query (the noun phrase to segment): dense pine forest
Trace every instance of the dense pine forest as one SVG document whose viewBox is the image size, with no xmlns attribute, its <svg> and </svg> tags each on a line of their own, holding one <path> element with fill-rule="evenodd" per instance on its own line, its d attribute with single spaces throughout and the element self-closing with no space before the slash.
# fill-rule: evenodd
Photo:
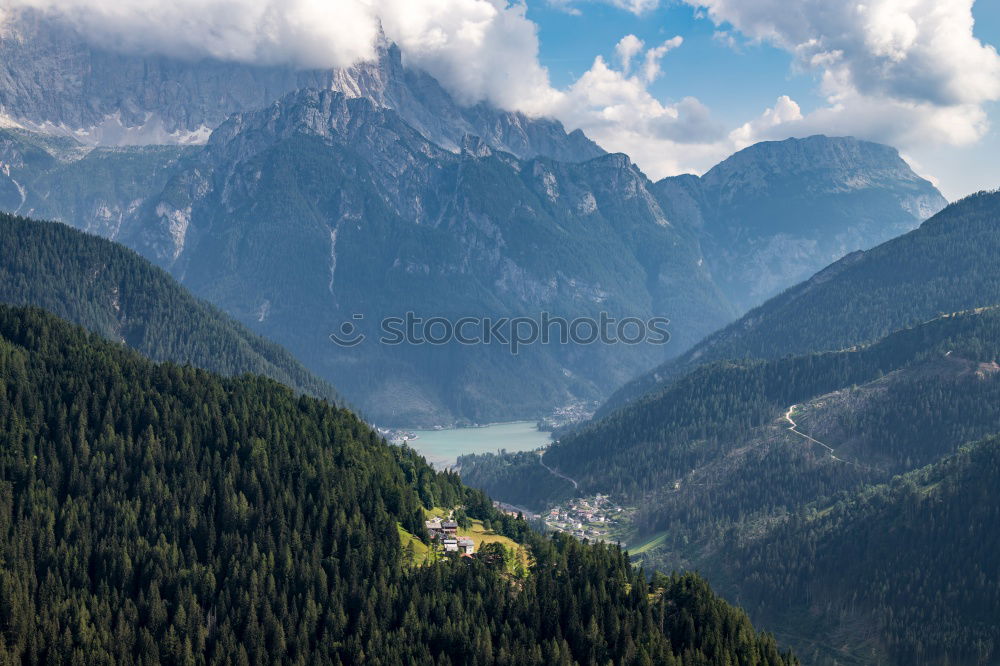
<svg viewBox="0 0 1000 666">
<path fill-rule="evenodd" d="M 464 482 L 493 496 L 501 497 L 538 510 L 574 495 L 576 491 L 571 482 L 553 475 L 540 464 L 538 452 L 512 452 L 502 451 L 495 454 L 468 454 L 458 457 L 457 464 Z"/>
<path fill-rule="evenodd" d="M 722 602 L 695 576 L 645 578 L 616 546 L 588 546 L 567 538 L 549 539 L 529 532 L 524 522 L 497 512 L 483 493 L 464 488 L 454 474 L 435 472 L 410 450 L 389 446 L 352 414 L 261 377 L 222 378 L 192 367 L 155 363 L 39 310 L 2 306 L 0 318 L 0 661 L 13 663 L 648 664 L 791 664 L 796 660 L 778 651 L 773 639 L 755 633 L 745 615 Z M 531 561 L 526 575 L 512 573 L 492 557 L 446 559 L 424 567 L 407 564 L 399 529 L 424 539 L 424 508 L 455 506 L 530 547 Z"/>
<path fill-rule="evenodd" d="M 797 516 L 765 537 L 740 545 L 726 561 L 713 563 L 714 579 L 729 581 L 730 590 L 741 603 L 793 628 L 808 627 L 816 639 L 828 638 L 829 628 L 848 623 L 866 627 L 865 641 L 846 646 L 844 654 L 821 657 L 804 652 L 813 663 L 851 656 L 877 662 L 916 664 L 995 664 L 1000 656 L 1000 538 L 996 526 L 1000 520 L 1000 439 L 994 437 L 968 446 L 940 462 L 854 496 Z"/>
<path fill-rule="evenodd" d="M 544 461 L 580 482 L 580 492 L 609 492 L 634 500 L 678 481 L 695 469 L 742 445 L 760 428 L 780 418 L 789 406 L 838 389 L 873 381 L 890 373 L 936 362 L 946 355 L 971 362 L 992 361 L 1000 356 L 1000 313 L 989 310 L 941 318 L 891 335 L 876 344 L 853 350 L 792 356 L 772 361 L 717 362 L 699 368 L 657 393 L 653 393 L 615 413 L 567 435 L 547 450 Z M 856 437 L 859 431 L 878 443 L 878 451 L 858 450 L 857 455 L 876 456 L 883 471 L 898 473 L 929 462 L 995 427 L 998 415 L 988 392 L 996 390 L 992 382 L 971 384 L 937 383 L 938 374 L 930 373 L 921 382 L 893 385 L 893 398 L 844 415 L 844 437 Z M 487 488 L 514 504 L 538 506 L 555 497 L 572 495 L 574 489 L 552 475 L 537 477 L 537 460 L 523 454 L 485 455 L 462 457 L 462 477 L 473 486 Z M 940 451 L 941 439 L 930 436 L 943 428 L 951 429 L 952 449 Z M 538 479 L 538 483 L 505 485 L 508 478 Z M 947 413 L 927 409 L 927 404 L 946 404 Z M 903 458 L 899 464 L 884 461 Z"/>
<path fill-rule="evenodd" d="M 0 213 L 0 302 L 37 306 L 107 337 L 127 344 L 149 358 L 190 364 L 225 375 L 252 373 L 268 376 L 311 395 L 340 402 L 333 387 L 308 372 L 297 360 L 281 347 L 261 337 L 206 302 L 197 299 L 165 272 L 134 252 L 110 241 L 80 232 L 58 223 L 42 222 Z"/>
<path fill-rule="evenodd" d="M 463 457 L 462 478 L 477 485 L 476 475 L 497 485 L 481 484 L 511 502 L 545 504 L 553 492 L 566 496 L 610 489 L 639 508 L 630 525 L 637 535 L 658 535 L 656 548 L 638 557 L 649 566 L 696 568 L 720 584 L 730 600 L 747 608 L 754 620 L 774 629 L 811 663 L 990 664 L 998 660 L 995 618 L 1000 615 L 1000 597 L 993 582 L 1000 574 L 995 529 L 998 442 L 994 439 L 963 449 L 968 443 L 1000 432 L 1000 310 L 989 308 L 942 317 L 891 335 L 869 347 L 766 361 L 719 362 L 700 368 L 665 389 L 563 439 L 545 454 L 545 462 L 580 481 L 577 492 L 550 478 L 548 485 L 511 484 L 505 479 L 528 478 L 539 465 L 523 455 Z M 525 492 L 524 496 L 506 496 L 507 487 Z M 798 432 L 791 432 L 786 416 L 793 416 Z"/>
</svg>

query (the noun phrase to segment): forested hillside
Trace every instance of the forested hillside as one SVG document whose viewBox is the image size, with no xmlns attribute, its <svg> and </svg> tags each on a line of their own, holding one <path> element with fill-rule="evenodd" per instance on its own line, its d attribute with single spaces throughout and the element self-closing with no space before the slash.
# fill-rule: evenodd
<svg viewBox="0 0 1000 666">
<path fill-rule="evenodd" d="M 252 373 L 268 376 L 301 391 L 336 402 L 339 397 L 330 385 L 312 375 L 283 348 L 255 334 L 214 307 L 192 296 L 168 274 L 135 253 L 115 243 L 83 233 L 57 223 L 40 222 L 0 213 L 0 301 L 17 305 L 36 305 L 116 341 L 121 341 L 153 360 L 186 363 L 225 375 Z"/>
<path fill-rule="evenodd" d="M 1000 439 L 992 438 L 967 447 L 948 459 L 836 503 L 820 504 L 759 539 L 748 542 L 727 555 L 727 562 L 710 565 L 734 596 L 772 624 L 782 623 L 794 631 L 807 627 L 819 643 L 840 636 L 841 653 L 802 652 L 813 663 L 850 663 L 849 656 L 873 663 L 922 664 L 994 664 L 1000 657 L 1000 577 L 1000 532 L 995 528 L 1000 520 Z"/>
<path fill-rule="evenodd" d="M 811 278 L 763 304 L 732 324 L 705 339 L 683 355 L 630 382 L 612 396 L 597 414 L 601 417 L 648 392 L 657 390 L 700 364 L 716 360 L 742 358 L 778 358 L 785 355 L 839 349 L 877 340 L 896 330 L 923 322 L 942 314 L 1000 303 L 1000 192 L 982 192 L 952 204 L 913 231 L 868 251 L 850 254 Z"/>
<path fill-rule="evenodd" d="M 672 486 L 691 472 L 739 447 L 756 429 L 778 419 L 792 405 L 846 387 L 876 380 L 885 374 L 939 359 L 950 352 L 957 358 L 986 362 L 1000 357 L 1000 312 L 991 310 L 946 317 L 891 335 L 874 345 L 854 350 L 791 356 L 780 360 L 719 362 L 702 366 L 669 386 L 563 438 L 546 450 L 544 462 L 578 481 L 580 493 L 609 492 L 637 501 L 649 492 Z M 881 412 L 853 410 L 846 414 L 851 432 L 864 431 L 878 443 L 878 451 L 858 451 L 866 456 L 875 456 L 884 468 L 883 456 L 911 458 L 914 464 L 925 464 L 946 451 L 920 454 L 910 439 L 894 445 L 903 434 L 930 434 L 928 419 L 943 427 L 961 430 L 976 422 L 991 426 L 998 415 L 982 397 L 992 383 L 963 385 L 953 391 L 933 374 L 906 394 L 908 384 L 899 384 L 894 400 L 879 403 Z M 462 474 L 467 483 L 489 488 L 502 500 L 535 507 L 555 492 L 567 496 L 575 491 L 553 476 L 542 477 L 539 484 L 506 486 L 495 479 L 497 473 L 511 479 L 531 472 L 537 461 L 508 455 L 503 463 L 490 455 L 463 457 Z M 949 412 L 925 410 L 927 404 L 949 405 Z M 953 393 L 970 390 L 962 403 Z M 948 400 L 940 400 L 940 391 L 950 391 Z M 897 464 L 890 471 L 905 471 Z"/>
<path fill-rule="evenodd" d="M 511 455 L 463 457 L 463 480 L 489 488 L 505 501 L 538 507 L 561 497 L 611 492 L 617 501 L 636 506 L 630 542 L 656 541 L 638 556 L 649 567 L 697 569 L 724 583 L 728 598 L 751 609 L 752 616 L 816 663 L 996 663 L 993 625 L 976 619 L 996 617 L 1000 599 L 990 582 L 997 572 L 990 531 L 997 510 L 995 442 L 939 466 L 949 474 L 982 464 L 972 489 L 966 484 L 951 494 L 943 472 L 924 472 L 917 491 L 900 493 L 915 482 L 892 479 L 956 453 L 965 444 L 1000 432 L 1000 310 L 989 308 L 942 317 L 861 348 L 764 361 L 719 362 L 701 367 L 660 391 L 551 446 L 544 463 L 579 481 L 579 490 L 537 475 L 538 463 Z M 870 488 L 891 483 L 891 491 Z M 510 482 L 533 477 L 537 483 Z M 917 551 L 911 562 L 905 550 Z"/>
<path fill-rule="evenodd" d="M 614 664 L 790 664 L 795 659 L 779 653 L 772 639 L 755 633 L 744 615 L 718 600 L 696 576 L 646 579 L 617 548 L 530 535 L 524 522 L 497 513 L 483 494 L 464 488 L 453 474 L 433 472 L 413 451 L 388 446 L 352 414 L 261 377 L 220 378 L 196 368 L 154 363 L 39 310 L 0 306 L 0 657 L 4 662 L 47 663 Z M 459 558 L 417 568 L 405 563 L 399 528 L 424 539 L 423 508 L 455 505 L 530 546 L 533 562 L 523 578 L 485 558 Z"/>
</svg>

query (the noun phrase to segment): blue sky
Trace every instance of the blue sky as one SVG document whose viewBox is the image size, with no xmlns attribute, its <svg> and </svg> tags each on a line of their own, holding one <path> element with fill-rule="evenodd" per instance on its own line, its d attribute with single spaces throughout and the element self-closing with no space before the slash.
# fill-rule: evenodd
<svg viewBox="0 0 1000 666">
<path fill-rule="evenodd" d="M 626 34 L 633 34 L 648 43 L 658 43 L 677 35 L 684 37 L 684 45 L 671 53 L 664 65 L 664 75 L 650 85 L 649 90 L 662 100 L 669 102 L 688 96 L 695 96 L 714 110 L 722 121 L 743 122 L 749 112 L 754 115 L 773 103 L 778 94 L 790 94 L 797 99 L 806 97 L 814 85 L 808 76 L 790 76 L 791 57 L 785 52 L 766 44 L 740 45 L 738 53 L 712 37 L 718 30 L 710 20 L 695 18 L 696 10 L 688 5 L 674 4 L 640 15 L 609 5 L 587 5 L 577 15 L 554 7 L 544 0 L 528 3 L 528 17 L 539 25 L 540 62 L 549 69 L 553 84 L 558 87 L 566 87 L 589 69 L 595 56 L 601 54 L 611 60 L 617 42 Z"/>
<path fill-rule="evenodd" d="M 539 61 L 548 71 L 552 86 L 565 90 L 586 73 L 598 54 L 611 63 L 615 58 L 615 46 L 624 35 L 632 34 L 651 46 L 679 34 L 685 41 L 662 59 L 662 75 L 646 87 L 650 94 L 667 106 L 687 97 L 694 97 L 711 110 L 712 118 L 726 128 L 735 127 L 771 108 L 779 96 L 787 95 L 797 103 L 804 116 L 829 104 L 820 87 L 821 70 L 804 70 L 790 52 L 769 42 L 744 35 L 727 23 L 717 25 L 704 10 L 679 1 L 665 2 L 653 10 L 637 13 L 602 2 L 578 2 L 567 7 L 548 0 L 527 0 L 527 18 L 538 25 Z M 1000 135 L 996 126 L 1000 115 L 1000 107 L 995 100 L 982 103 L 991 124 L 979 139 L 956 146 L 948 141 L 903 141 L 898 147 L 920 173 L 933 179 L 952 200 L 977 189 L 1000 187 L 1000 165 L 995 157 L 1000 151 Z M 1000 1 L 978 0 L 973 6 L 974 37 L 988 45 L 1000 45 Z M 865 139 L 890 140 L 874 131 L 870 137 L 858 132 Z M 731 44 L 720 38 L 720 31 L 732 37 Z M 810 126 L 810 130 L 823 131 L 822 124 Z M 835 125 L 829 133 L 838 133 Z"/>
</svg>

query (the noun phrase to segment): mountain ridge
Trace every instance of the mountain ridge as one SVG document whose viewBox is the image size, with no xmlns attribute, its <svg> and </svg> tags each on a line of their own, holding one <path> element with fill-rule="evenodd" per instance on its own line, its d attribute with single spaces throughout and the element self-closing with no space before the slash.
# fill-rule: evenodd
<svg viewBox="0 0 1000 666">
<path fill-rule="evenodd" d="M 386 374 L 354 387 L 374 395 L 385 389 L 398 396 L 419 386 L 428 399 L 440 402 L 465 393 L 474 401 L 459 411 L 449 405 L 441 419 L 501 420 L 582 399 L 592 400 L 608 372 L 615 378 L 671 350 L 651 345 L 589 346 L 586 368 L 578 351 L 537 346 L 514 358 L 503 349 L 482 347 L 484 359 L 460 344 L 437 348 L 335 349 L 326 336 L 359 312 L 372 324 L 411 310 L 423 316 L 535 316 L 596 317 L 600 311 L 647 318 L 667 312 L 690 325 L 676 336 L 682 342 L 727 320 L 731 314 L 704 274 L 696 241 L 685 227 L 669 224 L 644 175 L 624 155 L 607 154 L 572 164 L 544 157 L 522 160 L 468 137 L 458 155 L 429 142 L 391 109 L 332 91 L 308 89 L 292 93 L 266 109 L 236 115 L 218 128 L 208 145 L 140 208 L 137 236 L 121 238 L 182 277 L 184 283 L 250 325 L 290 347 L 350 393 L 350 367 L 387 367 Z M 502 388 L 495 399 L 483 383 L 523 385 L 533 371 L 541 393 L 522 399 Z M 426 379 L 438 375 L 443 362 L 464 385 L 444 392 Z M 501 411 L 474 412 L 477 402 L 496 411 L 498 400 L 513 401 Z M 407 366 L 416 361 L 427 371 L 416 375 Z M 372 415 L 380 420 L 408 418 L 397 414 Z"/>
<path fill-rule="evenodd" d="M 699 178 L 689 175 L 663 179 L 653 187 L 675 214 L 701 230 L 706 259 L 716 281 L 739 310 L 746 311 L 787 287 L 803 280 L 830 263 L 852 251 L 867 249 L 912 229 L 948 204 L 931 183 L 918 176 L 892 147 L 848 137 L 815 136 L 757 143 L 728 157 Z"/>
<path fill-rule="evenodd" d="M 403 65 L 399 47 L 382 37 L 376 42 L 376 58 L 344 68 L 304 70 L 281 66 L 263 66 L 212 60 L 188 61 L 164 56 L 127 54 L 94 47 L 63 21 L 28 10 L 21 10 L 6 17 L 6 29 L 0 32 L 0 116 L 27 129 L 68 135 L 88 145 L 204 144 L 213 130 L 232 114 L 268 106 L 288 93 L 305 88 L 335 89 L 350 97 L 364 97 L 400 113 L 405 121 L 441 147 L 457 153 L 466 134 L 477 134 L 495 148 L 527 158 L 545 154 L 564 161 L 581 161 L 602 154 L 603 150 L 578 130 L 568 133 L 556 120 L 496 109 L 483 102 L 469 107 L 459 104 L 434 78 L 423 72 Z"/>
<path fill-rule="evenodd" d="M 839 349 L 876 339 L 896 329 L 922 322 L 944 313 L 1000 303 L 1000 285 L 996 281 L 998 243 L 996 219 L 1000 193 L 993 191 L 971 195 L 946 207 L 915 230 L 868 250 L 851 253 L 817 273 L 812 278 L 792 287 L 695 345 L 680 357 L 634 379 L 616 392 L 597 412 L 606 415 L 636 397 L 664 385 L 700 363 L 727 358 L 772 358 L 780 354 Z M 974 270 L 971 283 L 957 282 L 954 277 L 964 265 Z M 841 317 L 842 312 L 852 312 L 851 318 Z M 809 304 L 818 297 L 820 305 Z"/>
<path fill-rule="evenodd" d="M 761 181 L 753 155 L 797 145 L 802 156 L 819 151 L 840 159 L 837 173 L 814 172 L 807 184 L 830 192 L 831 222 L 814 238 L 790 240 L 786 230 L 749 218 L 731 222 L 756 234 L 742 256 L 754 265 L 765 264 L 767 289 L 784 286 L 803 268 L 835 253 L 869 245 L 899 226 L 913 224 L 913 198 L 894 195 L 908 184 L 924 186 L 893 150 L 847 139 L 814 138 L 749 147 L 701 178 L 689 176 L 653 183 L 624 155 L 608 155 L 576 130 L 568 134 L 558 122 L 479 105 L 462 107 L 427 73 L 405 66 L 399 48 L 382 39 L 375 60 L 339 70 L 305 72 L 117 54 L 91 48 L 66 25 L 52 24 L 29 12 L 22 20 L 37 38 L 0 37 L 0 95 L 0 105 L 16 115 L 16 106 L 42 124 L 72 113 L 79 129 L 126 105 L 136 129 L 158 108 L 171 117 L 170 128 L 212 127 L 199 146 L 88 147 L 73 139 L 0 129 L 0 206 L 20 214 L 60 220 L 122 242 L 171 271 L 179 281 L 255 330 L 289 347 L 311 370 L 351 394 L 353 403 L 399 404 L 388 413 L 371 417 L 409 427 L 544 417 L 550 409 L 595 403 L 642 371 L 680 353 L 740 314 L 754 280 L 719 267 L 740 265 L 720 252 L 726 230 L 718 201 L 737 207 L 755 188 L 732 189 L 733 197 L 712 194 L 730 181 L 788 185 L 790 169 L 772 168 Z M 516 361 L 490 349 L 478 360 L 471 349 L 363 350 L 335 349 L 328 336 L 359 314 L 370 325 L 415 309 L 429 316 L 600 316 L 671 319 L 670 345 L 586 349 L 594 362 L 585 362 L 582 346 L 560 350 L 530 349 Z M 863 190 L 890 208 L 883 223 L 852 220 L 841 184 L 852 174 L 875 172 L 877 159 L 892 161 L 893 173 Z M 768 268 L 777 248 L 822 246 L 822 251 L 789 252 L 794 269 Z M 61 68 L 77 74 L 59 86 L 39 86 Z M 812 210 L 800 200 L 786 215 L 803 219 Z M 161 97 L 167 93 L 190 98 L 190 105 Z"/>
<path fill-rule="evenodd" d="M 119 341 L 154 360 L 188 364 L 225 375 L 239 375 L 253 372 L 271 377 L 295 390 L 342 405 L 344 399 L 327 383 L 311 374 L 283 348 L 258 336 L 206 302 L 198 300 L 161 269 L 146 261 L 133 251 L 105 239 L 80 232 L 59 223 L 35 221 L 0 213 L 0 301 L 16 305 L 32 305 L 45 309 L 114 341 Z"/>
</svg>

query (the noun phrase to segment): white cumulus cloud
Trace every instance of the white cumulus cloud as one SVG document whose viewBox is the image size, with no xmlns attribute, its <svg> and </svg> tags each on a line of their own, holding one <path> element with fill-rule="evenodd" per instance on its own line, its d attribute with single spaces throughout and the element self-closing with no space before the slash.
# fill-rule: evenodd
<svg viewBox="0 0 1000 666">
<path fill-rule="evenodd" d="M 665 55 L 670 51 L 680 46 L 683 42 L 682 36 L 675 36 L 657 47 L 648 50 L 646 54 L 643 70 L 643 77 L 647 82 L 651 82 L 658 78 L 662 72 L 660 63 Z"/>
<path fill-rule="evenodd" d="M 690 5 L 707 9 L 710 18 L 721 26 L 729 25 L 751 39 L 773 44 L 793 54 L 798 69 L 819 75 L 821 92 L 829 104 L 803 118 L 793 120 L 793 126 L 821 129 L 830 133 L 852 132 L 865 137 L 900 143 L 916 140 L 966 144 L 980 139 L 989 127 L 983 105 L 1000 98 L 1000 57 L 994 47 L 982 43 L 973 35 L 973 0 L 869 0 L 865 2 L 833 2 L 826 0 L 685 0 Z"/>
<path fill-rule="evenodd" d="M 629 34 L 622 38 L 614 48 L 623 72 L 628 73 L 631 67 L 632 60 L 644 47 L 644 42 L 633 34 Z"/>
<path fill-rule="evenodd" d="M 683 40 L 677 36 L 656 47 L 645 50 L 645 44 L 629 34 L 616 45 L 617 68 L 598 55 L 591 67 L 571 85 L 551 99 L 545 111 L 559 118 L 570 128 L 580 128 L 607 150 L 626 153 L 653 178 L 685 172 L 703 170 L 726 155 L 732 145 L 724 128 L 713 119 L 708 108 L 695 98 L 686 97 L 675 103 L 664 103 L 650 92 L 649 84 L 661 74 L 660 61 L 669 51 L 680 46 Z M 629 67 L 634 60 L 643 63 L 635 73 Z"/>
<path fill-rule="evenodd" d="M 652 10 L 656 8 L 661 4 L 661 0 L 607 0 L 613 5 L 636 14 L 641 14 Z"/>
<path fill-rule="evenodd" d="M 4 0 L 8 9 L 30 8 L 68 21 L 93 42 L 112 49 L 141 53 L 156 53 L 192 59 L 204 57 L 264 64 L 293 64 L 310 67 L 350 64 L 371 55 L 378 27 L 371 7 L 359 0 L 173 0 L 166 2 L 147 0 Z"/>
<path fill-rule="evenodd" d="M 651 46 L 631 33 L 614 45 L 613 58 L 596 57 L 589 69 L 567 88 L 555 89 L 539 59 L 538 26 L 528 18 L 524 0 L 139 0 L 0 0 L 0 16 L 25 7 L 64 18 L 98 45 L 119 50 L 196 59 L 205 57 L 259 64 L 284 64 L 307 68 L 345 66 L 372 57 L 380 29 L 401 47 L 405 63 L 427 70 L 464 104 L 487 100 L 503 108 L 557 117 L 571 129 L 581 128 L 608 150 L 626 152 L 653 178 L 705 169 L 734 150 L 759 140 L 818 133 L 847 134 L 892 143 L 912 155 L 929 146 L 970 144 L 979 141 L 990 128 L 985 104 L 1000 98 L 1000 55 L 973 35 L 972 0 L 682 0 L 716 23 L 715 41 L 739 51 L 742 43 L 765 42 L 790 52 L 797 72 L 815 73 L 823 105 L 807 112 L 776 88 L 774 106 L 734 128 L 722 128 L 700 101 L 690 96 L 667 102 L 651 93 L 649 85 L 669 72 L 669 51 L 684 47 L 681 35 Z M 642 15 L 663 4 L 660 0 L 588 0 L 612 5 Z M 574 0 L 549 0 L 550 4 L 573 10 Z"/>
<path fill-rule="evenodd" d="M 486 99 L 510 109 L 523 100 L 525 108 L 544 104 L 549 85 L 547 72 L 538 62 L 537 26 L 525 17 L 524 3 L 497 0 L 169 0 L 0 0 L 0 8 L 37 10 L 67 20 L 94 43 L 111 49 L 141 53 L 156 53 L 191 59 L 206 57 L 248 63 L 316 68 L 347 66 L 372 57 L 380 26 L 388 38 L 399 44 L 407 62 L 428 71 L 465 103 Z"/>
</svg>

